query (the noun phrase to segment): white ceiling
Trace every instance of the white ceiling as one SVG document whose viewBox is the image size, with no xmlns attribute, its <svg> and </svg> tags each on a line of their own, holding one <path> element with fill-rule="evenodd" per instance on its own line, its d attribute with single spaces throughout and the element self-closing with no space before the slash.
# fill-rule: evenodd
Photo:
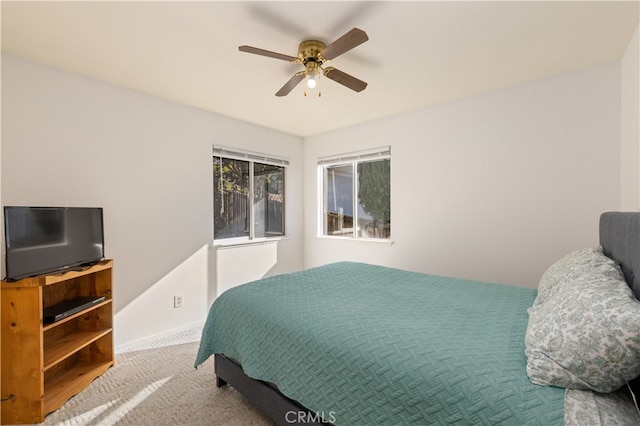
<svg viewBox="0 0 640 426">
<path fill-rule="evenodd" d="M 399 2 L 242 2 L 198 1 L 26 2 L 2 2 L 2 51 L 7 53 L 120 86 L 295 135 L 305 137 L 452 100 L 575 70 L 621 60 L 639 21 L 639 1 L 499 2 L 419 1 Z M 359 94 L 325 78 L 321 83 L 322 98 L 304 96 L 302 83 L 286 97 L 278 98 L 274 94 L 302 66 L 271 58 L 239 52 L 237 47 L 245 44 L 293 56 L 301 40 L 314 39 L 330 43 L 355 26 L 367 32 L 369 41 L 333 60 L 329 64 L 370 84 Z"/>
</svg>

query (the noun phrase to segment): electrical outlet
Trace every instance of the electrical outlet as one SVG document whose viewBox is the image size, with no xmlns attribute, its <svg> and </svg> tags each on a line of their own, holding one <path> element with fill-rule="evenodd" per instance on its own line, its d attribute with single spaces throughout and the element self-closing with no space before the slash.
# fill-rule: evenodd
<svg viewBox="0 0 640 426">
<path fill-rule="evenodd" d="M 181 308 L 183 305 L 184 299 L 184 295 L 180 294 L 176 295 L 175 295 L 173 299 L 173 307 L 176 308 Z"/>
</svg>

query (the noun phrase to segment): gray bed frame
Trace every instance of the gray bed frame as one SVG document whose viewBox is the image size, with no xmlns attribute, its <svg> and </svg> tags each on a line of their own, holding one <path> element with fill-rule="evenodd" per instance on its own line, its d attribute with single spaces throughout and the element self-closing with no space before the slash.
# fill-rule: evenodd
<svg viewBox="0 0 640 426">
<path fill-rule="evenodd" d="M 640 301 L 640 212 L 606 212 L 601 215 L 599 231 L 600 239 L 600 244 L 604 249 L 605 254 L 609 257 L 615 260 L 620 264 L 626 280 L 636 296 Z"/>
<path fill-rule="evenodd" d="M 229 384 L 245 397 L 254 405 L 279 425 L 289 425 L 300 424 L 309 425 L 330 424 L 322 422 L 314 413 L 295 401 L 281 394 L 275 386 L 249 377 L 245 375 L 240 365 L 232 360 L 220 354 L 215 354 L 215 361 L 216 385 L 220 387 Z M 624 273 L 627 282 L 636 296 L 640 301 L 640 212 L 606 212 L 601 215 L 599 225 L 599 241 L 607 256 L 619 262 Z"/>
</svg>

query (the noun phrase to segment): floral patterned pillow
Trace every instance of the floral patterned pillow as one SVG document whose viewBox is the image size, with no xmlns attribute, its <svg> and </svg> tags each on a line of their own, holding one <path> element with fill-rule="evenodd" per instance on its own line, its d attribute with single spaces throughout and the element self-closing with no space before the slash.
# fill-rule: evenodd
<svg viewBox="0 0 640 426">
<path fill-rule="evenodd" d="M 636 425 L 640 424 L 640 415 L 636 409 L 635 404 L 629 391 L 625 387 L 615 392 L 609 393 L 599 393 L 588 390 L 567 389 L 564 397 L 565 407 L 564 426 L 578 426 L 582 425 L 599 426 L 621 426 Z"/>
<path fill-rule="evenodd" d="M 612 392 L 640 374 L 640 302 L 635 297 L 623 278 L 614 278 L 612 271 L 604 272 L 600 267 L 567 283 L 555 294 L 539 306 L 529 311 L 529 322 L 525 337 L 525 353 L 527 357 L 527 373 L 532 383 L 577 389 L 590 389 L 600 392 Z"/>
<path fill-rule="evenodd" d="M 538 287 L 538 294 L 533 304 L 533 308 L 536 308 L 563 289 L 565 285 L 573 282 L 579 277 L 600 268 L 605 273 L 615 278 L 623 278 L 621 270 L 614 261 L 605 255 L 601 246 L 595 248 L 587 248 L 576 250 L 564 256 L 549 267 L 541 277 Z"/>
</svg>

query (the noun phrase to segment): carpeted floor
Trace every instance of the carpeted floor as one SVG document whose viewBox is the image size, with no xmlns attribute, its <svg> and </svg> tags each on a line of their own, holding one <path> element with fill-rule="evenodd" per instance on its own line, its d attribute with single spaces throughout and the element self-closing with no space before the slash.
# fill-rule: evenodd
<svg viewBox="0 0 640 426">
<path fill-rule="evenodd" d="M 200 336 L 201 329 L 192 329 L 149 344 L 137 350 L 116 355 L 116 364 L 81 393 L 70 399 L 63 407 L 46 417 L 44 425 L 104 426 L 111 425 L 153 426 L 198 425 L 208 426 L 229 425 L 247 426 L 252 425 L 273 425 L 271 421 L 253 407 L 248 401 L 229 386 L 216 388 L 212 358 L 196 370 L 193 366 Z"/>
</svg>

